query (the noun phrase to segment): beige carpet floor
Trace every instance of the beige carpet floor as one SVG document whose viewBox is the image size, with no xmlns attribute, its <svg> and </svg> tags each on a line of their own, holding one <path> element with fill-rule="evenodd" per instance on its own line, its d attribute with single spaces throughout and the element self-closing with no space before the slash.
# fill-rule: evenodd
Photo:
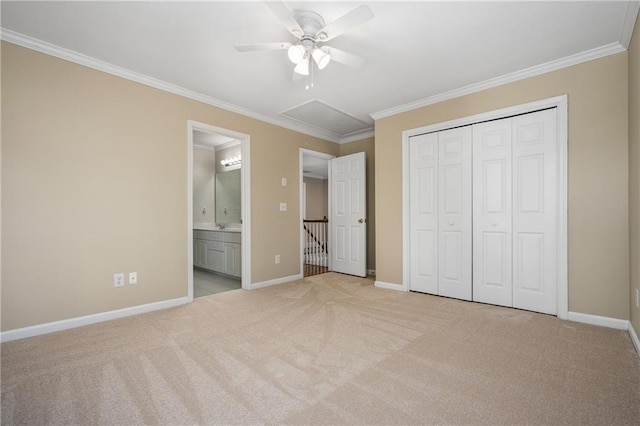
<svg viewBox="0 0 640 426">
<path fill-rule="evenodd" d="M 626 332 L 559 320 L 551 316 L 419 294 L 373 288 L 373 281 L 331 273 L 283 285 L 248 292 L 237 291 L 201 298 L 190 305 L 33 338 L 1 344 L 1 424 L 119 424 L 510 424 L 640 424 L 640 361 Z"/>
</svg>

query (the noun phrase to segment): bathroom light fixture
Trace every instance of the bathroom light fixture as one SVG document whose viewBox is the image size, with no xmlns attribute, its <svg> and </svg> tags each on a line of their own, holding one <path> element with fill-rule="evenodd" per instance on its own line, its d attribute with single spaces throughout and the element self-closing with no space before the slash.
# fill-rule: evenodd
<svg viewBox="0 0 640 426">
<path fill-rule="evenodd" d="M 234 156 L 236 157 L 231 157 L 220 161 L 221 165 L 222 165 L 226 167 L 237 165 L 241 163 L 241 157 L 239 156 Z"/>
</svg>

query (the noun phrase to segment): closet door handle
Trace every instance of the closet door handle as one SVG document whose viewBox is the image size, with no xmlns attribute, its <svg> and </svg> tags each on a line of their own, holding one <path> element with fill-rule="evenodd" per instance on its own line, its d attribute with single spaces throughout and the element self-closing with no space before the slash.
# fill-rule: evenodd
<svg viewBox="0 0 640 426">
<path fill-rule="evenodd" d="M 454 220 L 450 220 L 449 223 L 450 226 L 454 225 Z"/>
<path fill-rule="evenodd" d="M 491 226 L 497 226 L 497 221 L 492 221 Z"/>
</svg>

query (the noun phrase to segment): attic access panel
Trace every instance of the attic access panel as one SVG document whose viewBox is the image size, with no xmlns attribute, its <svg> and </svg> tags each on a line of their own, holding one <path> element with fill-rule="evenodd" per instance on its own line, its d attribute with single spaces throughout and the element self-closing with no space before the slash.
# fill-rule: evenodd
<svg viewBox="0 0 640 426">
<path fill-rule="evenodd" d="M 283 112 L 280 115 L 323 129 L 333 132 L 341 136 L 345 136 L 351 134 L 371 129 L 373 126 L 319 100 L 312 100 Z"/>
</svg>

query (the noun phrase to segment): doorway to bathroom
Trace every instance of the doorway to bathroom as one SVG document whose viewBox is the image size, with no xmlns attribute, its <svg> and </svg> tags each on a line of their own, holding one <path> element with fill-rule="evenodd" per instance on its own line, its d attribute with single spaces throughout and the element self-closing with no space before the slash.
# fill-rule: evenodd
<svg viewBox="0 0 640 426">
<path fill-rule="evenodd" d="M 188 203 L 188 293 L 190 299 L 208 296 L 223 292 L 245 288 L 250 285 L 248 257 L 250 240 L 248 239 L 249 225 L 248 172 L 249 136 L 199 122 L 189 121 L 188 126 L 188 187 L 189 198 Z"/>
</svg>

